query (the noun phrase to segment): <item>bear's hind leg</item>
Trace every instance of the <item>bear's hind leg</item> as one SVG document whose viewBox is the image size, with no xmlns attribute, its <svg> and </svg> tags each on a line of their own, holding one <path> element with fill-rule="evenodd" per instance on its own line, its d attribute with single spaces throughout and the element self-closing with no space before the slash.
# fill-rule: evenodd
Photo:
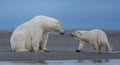
<svg viewBox="0 0 120 65">
<path fill-rule="evenodd" d="M 28 50 L 24 49 L 16 49 L 16 52 L 28 52 Z"/>
<path fill-rule="evenodd" d="M 19 52 L 21 52 L 28 51 L 25 46 L 26 41 L 26 37 L 24 33 L 25 32 L 18 32 L 14 34 L 11 39 L 11 44 L 14 49 L 14 51 Z"/>
<path fill-rule="evenodd" d="M 98 44 L 98 52 L 100 52 L 101 54 L 102 48 L 102 44 Z"/>
<path fill-rule="evenodd" d="M 38 52 L 39 50 L 39 43 L 38 42 L 33 44 L 32 43 L 32 48 L 34 52 Z"/>
<path fill-rule="evenodd" d="M 94 48 L 94 52 L 97 53 L 99 52 L 99 47 L 97 43 L 95 43 L 93 44 Z"/>
</svg>

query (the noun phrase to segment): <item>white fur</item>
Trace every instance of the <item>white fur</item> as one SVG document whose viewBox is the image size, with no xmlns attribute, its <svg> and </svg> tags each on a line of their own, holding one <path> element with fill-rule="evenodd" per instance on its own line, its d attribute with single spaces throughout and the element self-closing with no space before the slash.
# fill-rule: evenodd
<svg viewBox="0 0 120 65">
<path fill-rule="evenodd" d="M 36 52 L 41 50 L 42 51 L 47 50 L 46 46 L 48 37 L 48 32 L 54 32 L 60 34 L 58 33 L 64 32 L 63 28 L 60 22 L 57 20 L 53 18 L 45 16 L 37 16 L 35 17 L 29 21 L 22 24 L 15 29 L 11 37 L 11 44 L 12 50 L 19 52 L 26 51 L 32 51 Z"/>
<path fill-rule="evenodd" d="M 107 52 L 111 52 L 110 43 L 109 45 L 108 39 L 105 33 L 104 32 L 104 31 L 98 29 L 94 29 L 89 31 L 83 30 L 78 30 L 73 32 L 72 35 L 73 37 L 80 40 L 80 44 L 78 50 L 81 50 L 86 43 L 89 43 L 93 45 L 95 50 L 95 52 L 100 52 L 101 51 L 101 47 L 103 44 L 106 48 Z"/>
</svg>

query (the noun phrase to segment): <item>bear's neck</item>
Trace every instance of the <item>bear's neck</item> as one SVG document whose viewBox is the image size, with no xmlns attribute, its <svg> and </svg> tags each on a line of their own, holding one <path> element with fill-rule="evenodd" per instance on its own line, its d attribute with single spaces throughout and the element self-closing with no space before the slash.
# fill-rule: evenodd
<svg viewBox="0 0 120 65">
<path fill-rule="evenodd" d="M 48 24 L 42 25 L 44 33 L 45 32 L 52 32 L 53 30 L 53 25 L 51 25 L 47 23 Z"/>
</svg>

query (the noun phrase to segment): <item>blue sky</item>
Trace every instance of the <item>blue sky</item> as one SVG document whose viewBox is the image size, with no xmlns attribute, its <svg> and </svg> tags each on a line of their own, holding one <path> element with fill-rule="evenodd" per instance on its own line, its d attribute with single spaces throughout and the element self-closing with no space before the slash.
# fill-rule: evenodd
<svg viewBox="0 0 120 65">
<path fill-rule="evenodd" d="M 60 20 L 66 30 L 75 29 L 92 29 L 97 28 L 107 30 L 120 30 L 120 0 L 0 0 L 0 30 L 12 30 L 18 26 L 19 25 L 29 20 L 35 16 L 38 15 L 44 15 L 56 18 L 56 19 Z"/>
</svg>

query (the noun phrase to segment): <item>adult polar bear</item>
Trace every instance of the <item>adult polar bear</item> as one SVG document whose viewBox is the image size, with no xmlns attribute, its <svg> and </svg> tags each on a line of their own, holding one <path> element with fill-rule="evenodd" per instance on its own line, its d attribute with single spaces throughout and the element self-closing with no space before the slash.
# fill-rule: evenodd
<svg viewBox="0 0 120 65">
<path fill-rule="evenodd" d="M 96 52 L 96 53 L 101 51 L 101 46 L 104 45 L 106 49 L 107 52 L 111 52 L 112 48 L 111 50 L 110 45 L 107 38 L 106 33 L 105 35 L 104 31 L 98 29 L 94 29 L 89 31 L 83 30 L 79 30 L 75 31 L 70 35 L 73 37 L 80 40 L 81 43 L 80 44 L 78 50 L 75 51 L 79 52 L 80 52 L 80 51 L 86 43 L 91 43 L 94 47 L 94 52 Z"/>
<path fill-rule="evenodd" d="M 16 51 L 17 52 L 32 51 L 36 52 L 39 51 L 45 51 L 47 50 L 46 46 L 48 37 L 48 32 L 52 32 L 57 33 L 63 35 L 64 33 L 63 27 L 62 27 L 61 23 L 57 20 L 53 18 L 45 16 L 37 16 L 33 18 L 33 19 L 29 21 L 24 23 L 16 28 L 13 33 L 11 37 L 11 44 L 12 50 Z"/>
</svg>

